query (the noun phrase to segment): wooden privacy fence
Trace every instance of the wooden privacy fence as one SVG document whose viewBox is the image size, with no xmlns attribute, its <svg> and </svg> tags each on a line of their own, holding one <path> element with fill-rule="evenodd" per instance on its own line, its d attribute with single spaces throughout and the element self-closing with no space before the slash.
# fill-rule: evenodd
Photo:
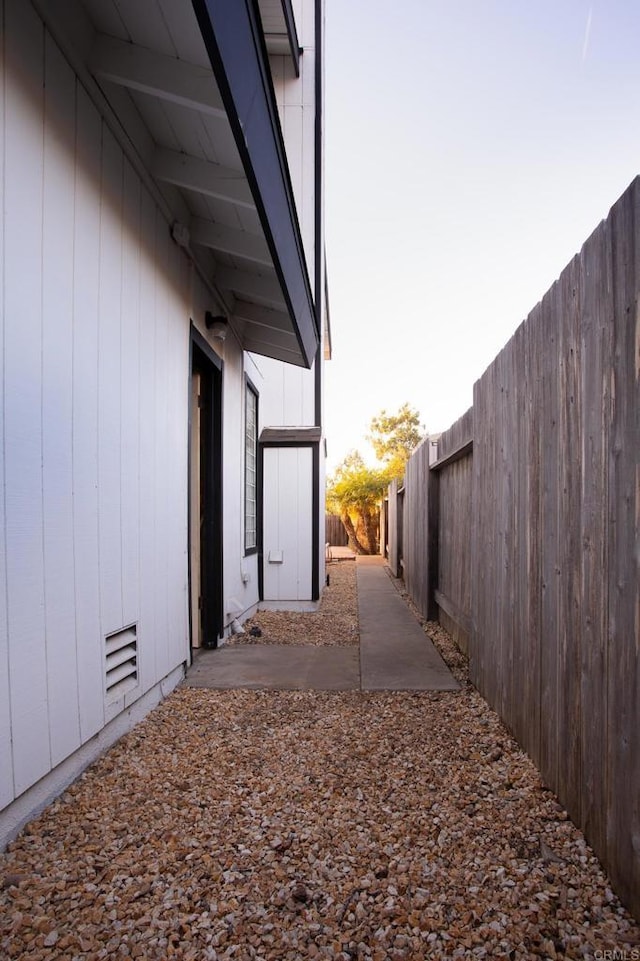
<svg viewBox="0 0 640 961">
<path fill-rule="evenodd" d="M 347 546 L 348 542 L 348 536 L 344 526 L 340 518 L 337 515 L 325 514 L 325 542 L 333 546 Z"/>
<path fill-rule="evenodd" d="M 402 530 L 403 550 L 397 566 L 416 605 L 426 617 L 439 617 L 469 652 L 471 680 L 506 723 L 595 849 L 622 900 L 640 918 L 640 600 L 638 571 L 640 500 L 640 178 L 636 179 L 474 387 L 474 407 L 440 438 L 436 463 L 428 464 L 425 444 L 411 457 L 405 478 Z M 389 517 L 395 516 L 390 490 Z"/>
</svg>

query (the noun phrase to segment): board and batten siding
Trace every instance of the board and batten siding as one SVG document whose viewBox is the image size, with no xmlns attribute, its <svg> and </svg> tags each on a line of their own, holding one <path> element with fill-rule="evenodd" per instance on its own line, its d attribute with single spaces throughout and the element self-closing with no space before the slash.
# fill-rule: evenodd
<svg viewBox="0 0 640 961">
<path fill-rule="evenodd" d="M 189 267 L 170 237 L 166 222 L 30 3 L 8 0 L 0 4 L 5 32 L 0 101 L 2 138 L 0 181 L 4 219 L 0 253 L 3 274 L 1 430 L 3 496 L 0 508 L 0 809 L 34 784 L 187 659 L 188 644 L 187 595 L 187 493 L 186 400 L 188 392 Z M 136 624 L 138 685 L 111 704 L 105 696 L 105 635 Z"/>
<path fill-rule="evenodd" d="M 309 601 L 312 595 L 312 542 L 313 508 L 312 478 L 313 474 L 313 453 L 311 447 L 294 447 L 272 448 L 266 447 L 263 454 L 264 502 L 263 529 L 264 577 L 264 602 Z"/>
<path fill-rule="evenodd" d="M 12 800 L 13 792 L 12 752 L 10 738 L 3 732 L 9 732 L 11 715 L 8 668 L 7 602 L 6 593 L 7 575 L 6 564 L 5 509 L 5 476 L 3 468 L 0 473 L 1 494 L 0 499 L 0 732 L 0 771 L 7 774 L 0 777 L 0 810 Z M 0 130 L 4 136 L 5 124 L 5 95 L 4 60 L 0 60 Z M 4 347 L 4 321 L 5 303 L 4 293 L 0 299 L 0 361 L 3 369 Z M 4 423 L 4 388 L 0 393 L 0 454 L 4 457 L 5 436 Z M 5 151 L 0 149 L 0 203 L 4 208 Z M 0 230 L 0 265 L 2 281 L 4 277 L 4 230 Z M 4 13 L 4 8 L 1 4 L 0 12 Z"/>
<path fill-rule="evenodd" d="M 309 370 L 297 366 L 284 364 L 277 360 L 261 356 L 250 355 L 258 375 L 256 386 L 259 391 L 260 425 L 269 427 L 277 425 L 298 426 L 313 426 L 315 422 L 315 368 Z"/>
</svg>

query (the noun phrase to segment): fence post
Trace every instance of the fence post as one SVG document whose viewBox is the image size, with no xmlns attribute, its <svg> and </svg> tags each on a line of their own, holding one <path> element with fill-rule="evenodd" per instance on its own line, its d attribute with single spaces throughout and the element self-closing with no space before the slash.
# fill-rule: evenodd
<svg viewBox="0 0 640 961">
<path fill-rule="evenodd" d="M 439 553 L 439 522 L 440 518 L 439 501 L 439 473 L 427 466 L 426 478 L 427 490 L 427 521 L 428 525 L 427 534 L 427 604 L 425 613 L 428 620 L 438 621 L 439 610 L 436 600 L 436 591 L 438 587 Z"/>
<path fill-rule="evenodd" d="M 394 577 L 399 577 L 398 536 L 398 484 L 397 480 L 393 480 L 388 488 L 387 507 L 388 539 L 388 563 L 391 571 Z"/>
<path fill-rule="evenodd" d="M 429 470 L 429 439 L 427 438 L 416 449 L 408 460 L 405 471 L 403 520 L 402 524 L 403 568 L 405 584 L 408 592 L 419 611 L 427 619 L 437 619 L 437 606 L 435 602 L 435 591 L 437 584 L 438 560 L 438 479 L 436 473 Z"/>
</svg>

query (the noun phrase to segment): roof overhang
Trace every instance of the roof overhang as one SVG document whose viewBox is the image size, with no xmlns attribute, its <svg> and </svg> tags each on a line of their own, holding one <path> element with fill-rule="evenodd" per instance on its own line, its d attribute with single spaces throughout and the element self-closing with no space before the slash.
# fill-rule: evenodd
<svg viewBox="0 0 640 961">
<path fill-rule="evenodd" d="M 309 368 L 317 353 L 320 336 L 269 65 L 269 48 L 287 38 L 287 52 L 300 54 L 290 0 L 259 0 L 259 12 L 251 0 L 172 0 L 160 18 L 158 0 L 138 0 L 131 4 L 115 4 L 110 0 L 32 0 L 128 156 L 171 224 L 174 240 L 187 251 L 217 301 L 216 312 L 224 312 L 243 349 Z"/>
<path fill-rule="evenodd" d="M 288 313 L 295 321 L 295 333 L 307 367 L 313 363 L 319 340 L 313 303 L 291 183 L 261 27 L 257 20 L 254 5 L 247 0 L 192 0 L 222 98 L 243 164 Z"/>
</svg>

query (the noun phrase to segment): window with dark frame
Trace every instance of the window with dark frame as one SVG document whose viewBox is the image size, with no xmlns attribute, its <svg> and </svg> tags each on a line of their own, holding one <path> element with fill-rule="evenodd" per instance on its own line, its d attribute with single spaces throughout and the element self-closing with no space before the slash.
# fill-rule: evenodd
<svg viewBox="0 0 640 961">
<path fill-rule="evenodd" d="M 245 540 L 245 554 L 257 550 L 257 419 L 258 397 L 256 392 L 247 381 L 245 388 Z"/>
</svg>

